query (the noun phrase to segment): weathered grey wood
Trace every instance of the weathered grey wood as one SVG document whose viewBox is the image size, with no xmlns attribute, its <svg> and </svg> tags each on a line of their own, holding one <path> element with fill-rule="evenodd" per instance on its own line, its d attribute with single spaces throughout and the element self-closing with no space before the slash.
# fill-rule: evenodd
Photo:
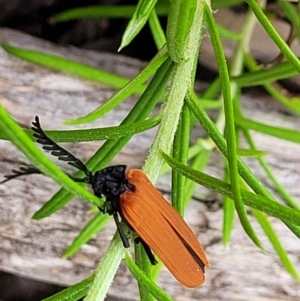
<svg viewBox="0 0 300 301">
<path fill-rule="evenodd" d="M 91 274 L 104 253 L 115 230 L 115 225 L 111 223 L 77 254 L 69 260 L 61 259 L 63 252 L 91 216 L 88 205 L 80 200 L 74 200 L 61 210 L 50 217 L 40 221 L 32 221 L 29 217 L 60 188 L 53 181 L 42 176 L 35 175 L 0 185 L 0 270 L 9 272 L 35 279 L 68 286 Z M 237 221 L 229 246 L 225 247 L 221 244 L 222 211 L 217 204 L 209 208 L 205 204 L 193 201 L 186 214 L 187 220 L 199 237 L 206 249 L 211 266 L 207 271 L 207 281 L 201 288 L 194 290 L 185 289 L 175 282 L 167 271 L 163 270 L 159 282 L 177 301 L 200 300 L 300 300 L 300 287 L 281 266 L 272 248 L 254 220 L 254 225 L 269 253 L 265 255 L 252 244 Z M 0 48 L 0 102 L 20 124 L 29 126 L 35 115 L 39 115 L 44 128 L 51 129 L 66 128 L 62 123 L 65 119 L 82 115 L 91 111 L 112 94 L 112 90 L 77 78 L 27 63 L 10 56 Z M 132 76 L 143 66 L 142 62 L 125 57 L 77 49 L 72 47 L 59 47 L 12 30 L 0 29 L 0 43 L 5 42 L 20 46 L 47 51 L 127 76 Z M 274 169 L 277 176 L 294 196 L 300 202 L 300 165 L 299 161 L 300 147 L 295 144 L 261 135 L 255 134 L 259 148 L 268 152 L 267 160 Z M 276 123 L 291 128 L 300 129 L 299 117 L 291 115 L 282 114 L 283 110 L 272 99 L 257 97 L 244 97 L 244 107 L 248 116 L 271 123 Z M 136 136 L 112 163 L 126 163 L 130 166 L 141 166 L 156 131 L 155 130 Z M 113 296 L 137 300 L 137 285 L 122 264 L 109 293 Z M 0 176 L 7 174 L 13 168 L 19 167 L 15 160 L 24 160 L 21 154 L 8 142 L 0 141 Z M 280 236 L 294 263 L 299 267 L 299 241 L 276 219 L 270 218 Z M 117 124 L 136 100 L 132 98 L 111 114 L 96 122 L 93 126 Z M 99 146 L 99 141 L 66 146 L 83 160 L 88 159 Z M 212 158 L 208 173 L 220 176 L 222 168 L 217 152 Z M 196 196 L 202 199 L 215 199 L 215 195 L 201 188 Z M 165 191 L 169 189 L 168 177 L 164 177 L 156 184 Z M 256 164 L 250 162 L 257 175 L 264 181 L 263 174 Z"/>
</svg>

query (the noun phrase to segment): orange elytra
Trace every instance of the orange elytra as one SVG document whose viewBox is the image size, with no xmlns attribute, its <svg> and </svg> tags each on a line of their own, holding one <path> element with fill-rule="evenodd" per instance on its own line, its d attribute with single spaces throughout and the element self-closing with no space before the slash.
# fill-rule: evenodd
<svg viewBox="0 0 300 301">
<path fill-rule="evenodd" d="M 134 190 L 128 190 L 121 194 L 119 202 L 120 204 L 121 215 L 126 222 L 142 239 L 154 252 L 161 260 L 177 280 L 184 286 L 192 288 L 200 286 L 205 281 L 204 271 L 204 267 L 209 265 L 208 261 L 202 246 L 192 231 L 184 220 L 153 185 L 143 171 L 138 169 L 130 169 L 126 175 L 128 182 L 135 187 Z"/>
</svg>

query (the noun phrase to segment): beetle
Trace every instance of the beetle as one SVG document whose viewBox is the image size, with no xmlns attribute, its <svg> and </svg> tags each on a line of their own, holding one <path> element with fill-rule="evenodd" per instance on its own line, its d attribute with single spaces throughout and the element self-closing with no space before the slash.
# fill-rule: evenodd
<svg viewBox="0 0 300 301">
<path fill-rule="evenodd" d="M 84 172 L 85 177 L 80 179 L 70 176 L 75 182 L 83 182 L 91 185 L 95 195 L 100 198 L 105 197 L 106 199 L 103 207 L 99 207 L 99 211 L 113 216 L 115 222 L 124 247 L 128 249 L 129 245 L 128 237 L 125 234 L 121 225 L 119 217 L 138 235 L 135 241 L 142 244 L 149 259 L 154 266 L 157 262 L 151 250 L 157 255 L 169 270 L 174 277 L 184 286 L 191 288 L 199 287 L 205 281 L 204 268 L 209 266 L 203 247 L 195 235 L 180 215 L 153 185 L 145 173 L 139 169 L 132 169 L 126 172 L 126 165 L 120 165 L 110 166 L 93 173 L 89 170 L 83 162 L 49 138 L 43 130 L 40 124 L 38 116 L 36 116 L 32 128 L 36 142 L 42 145 L 44 150 L 49 151 L 53 155 Z M 28 165 L 27 167 L 23 167 L 19 170 L 13 170 L 14 174 L 6 176 L 6 180 L 0 182 L 2 183 L 23 175 L 42 172 L 32 166 Z"/>
</svg>

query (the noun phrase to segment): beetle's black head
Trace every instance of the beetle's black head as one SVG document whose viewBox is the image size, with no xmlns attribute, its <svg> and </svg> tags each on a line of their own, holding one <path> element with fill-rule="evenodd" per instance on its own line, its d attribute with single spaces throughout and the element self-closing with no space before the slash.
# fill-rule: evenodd
<svg viewBox="0 0 300 301">
<path fill-rule="evenodd" d="M 126 165 L 117 165 L 108 167 L 96 172 L 92 177 L 90 183 L 94 191 L 94 194 L 99 197 L 105 196 L 108 199 L 115 199 L 117 198 L 128 189 L 133 189 L 132 185 L 129 184 L 125 174 Z"/>
</svg>

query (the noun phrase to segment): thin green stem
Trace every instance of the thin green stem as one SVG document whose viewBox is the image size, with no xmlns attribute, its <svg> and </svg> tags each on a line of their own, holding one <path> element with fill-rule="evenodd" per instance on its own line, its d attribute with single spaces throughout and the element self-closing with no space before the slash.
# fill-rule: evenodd
<svg viewBox="0 0 300 301">
<path fill-rule="evenodd" d="M 183 164 L 187 164 L 188 158 L 188 153 L 190 137 L 190 111 L 186 104 L 185 106 L 184 104 L 178 128 L 175 136 L 173 150 L 173 157 Z M 172 204 L 177 211 L 183 216 L 185 208 L 185 203 L 184 201 L 186 192 L 185 189 L 186 179 L 183 175 L 179 174 L 175 171 L 172 171 Z"/>
<path fill-rule="evenodd" d="M 222 85 L 222 90 L 224 102 L 224 109 L 226 121 L 227 158 L 228 160 L 229 173 L 234 201 L 236 209 L 242 225 L 245 231 L 255 244 L 261 248 L 262 246 L 257 236 L 248 219 L 247 214 L 242 199 L 240 191 L 240 182 L 238 170 L 238 162 L 235 127 L 233 103 L 231 97 L 231 86 L 225 56 L 217 29 L 209 7 L 205 5 L 206 18 L 218 65 L 218 68 Z"/>
<path fill-rule="evenodd" d="M 257 159 L 261 166 L 265 171 L 269 179 L 272 181 L 278 192 L 282 197 L 286 203 L 287 204 L 292 207 L 298 210 L 300 210 L 300 206 L 285 189 L 277 179 L 276 177 L 269 166 L 262 157 L 258 157 Z M 251 148 L 251 149 L 255 150 L 257 149 L 253 140 L 248 130 L 244 128 L 243 133 L 247 141 Z"/>
<path fill-rule="evenodd" d="M 149 20 L 149 24 L 154 41 L 158 50 L 162 48 L 166 43 L 166 38 L 164 32 L 162 28 L 156 12 L 157 11 L 153 10 L 150 15 Z"/>
<path fill-rule="evenodd" d="M 300 73 L 300 63 L 298 58 L 286 43 L 275 29 L 263 11 L 259 5 L 256 0 L 246 0 L 251 9 L 256 16 L 260 23 L 264 28 L 270 37 L 275 43 L 277 46 L 287 59 L 287 60 L 291 62 L 296 70 Z"/>
<path fill-rule="evenodd" d="M 94 280 L 84 300 L 85 301 L 101 301 L 105 300 L 108 290 L 118 269 L 122 259 L 124 256 L 124 249 L 118 234 L 113 238 L 113 239 L 106 253 L 102 259 L 100 264 L 96 270 Z"/>
<path fill-rule="evenodd" d="M 195 97 L 193 91 L 188 91 L 186 99 L 187 103 L 194 114 L 200 123 L 209 135 L 223 155 L 227 158 L 227 147 L 226 142 L 224 138 L 218 130 L 203 108 L 201 106 Z M 256 178 L 249 168 L 244 164 L 242 160 L 238 158 L 238 168 L 239 172 L 242 177 L 246 182 L 257 194 L 261 194 L 270 199 L 276 201 L 266 188 L 261 185 L 261 184 Z"/>
<path fill-rule="evenodd" d="M 273 246 L 273 247 L 278 255 L 283 265 L 293 278 L 299 281 L 300 281 L 300 276 L 289 258 L 289 256 L 287 252 L 283 246 L 280 240 L 268 219 L 266 215 L 262 212 L 252 209 L 252 212 L 255 217 L 259 223 L 260 223 L 261 227 L 267 236 Z"/>
<path fill-rule="evenodd" d="M 159 129 L 152 146 L 148 157 L 145 163 L 144 170 L 152 181 L 155 182 L 159 174 L 161 168 L 164 161 L 161 155 L 161 150 L 167 153 L 171 152 L 173 141 L 177 127 L 180 115 L 182 109 L 187 88 L 191 86 L 192 82 L 192 75 L 194 71 L 195 58 L 197 57 L 201 38 L 201 28 L 203 20 L 203 6 L 204 2 L 200 1 L 197 1 L 197 7 L 192 25 L 185 45 L 187 60 L 185 60 L 175 64 L 172 80 L 166 102 L 161 112 L 161 123 Z"/>
<path fill-rule="evenodd" d="M 115 94 L 93 111 L 87 115 L 76 119 L 66 121 L 67 124 L 79 124 L 93 121 L 96 119 L 101 117 L 112 110 L 117 106 L 128 98 L 132 94 L 136 93 L 137 89 L 140 89 L 141 85 L 152 76 L 154 72 L 156 72 L 159 67 L 165 62 L 168 57 L 166 47 L 162 47 L 152 60 L 148 63 L 146 67 L 141 70 L 136 76 L 119 90 Z"/>
</svg>

